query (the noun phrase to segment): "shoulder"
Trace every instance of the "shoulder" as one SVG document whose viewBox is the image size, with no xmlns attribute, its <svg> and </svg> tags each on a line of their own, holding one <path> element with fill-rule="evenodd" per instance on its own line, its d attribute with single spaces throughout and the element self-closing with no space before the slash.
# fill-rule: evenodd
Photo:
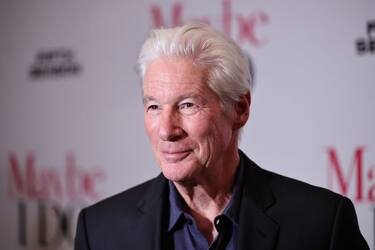
<svg viewBox="0 0 375 250">
<path fill-rule="evenodd" d="M 164 179 L 160 174 L 159 176 L 122 192 L 102 200 L 82 210 L 84 214 L 87 219 L 92 219 L 96 221 L 101 220 L 105 221 L 112 220 L 116 220 L 119 216 L 132 218 L 134 216 L 139 212 L 138 207 L 142 204 L 143 200 L 147 198 L 148 193 L 153 192 L 162 192 L 162 188 L 164 184 Z"/>
<path fill-rule="evenodd" d="M 280 239 L 285 240 L 282 242 L 291 242 L 294 236 L 298 235 L 301 241 L 300 244 L 304 242 L 310 242 L 311 246 L 317 246 L 311 249 L 322 249 L 324 244 L 329 244 L 334 249 L 369 249 L 359 229 L 357 217 L 352 201 L 348 198 L 324 188 L 316 186 L 297 180 L 264 170 L 260 170 L 267 178 L 275 198 L 275 204 L 271 206 L 267 212 L 280 226 Z M 313 242 L 309 241 L 314 238 Z"/>
<path fill-rule="evenodd" d="M 245 180 L 243 200 L 241 202 L 246 201 L 241 209 L 246 208 L 243 214 L 245 218 L 252 218 L 248 211 L 257 211 L 259 220 L 263 219 L 278 229 L 278 249 L 369 249 L 360 232 L 354 207 L 352 203 L 348 198 L 324 188 L 312 185 L 298 180 L 265 170 L 259 167 L 242 153 L 241 158 L 245 167 Z"/>
<path fill-rule="evenodd" d="M 145 230 L 153 230 L 155 223 L 154 217 L 161 216 L 160 209 L 163 203 L 162 197 L 165 193 L 166 179 L 160 175 L 158 177 L 101 201 L 93 205 L 83 209 L 80 213 L 78 219 L 75 242 L 75 249 L 89 249 L 88 245 L 94 248 L 91 249 L 137 249 L 137 246 L 134 245 Z M 147 210 L 149 216 L 143 216 Z"/>
<path fill-rule="evenodd" d="M 293 228 L 303 228 L 306 230 L 313 230 L 311 229 L 321 230 L 331 228 L 337 221 L 342 213 L 347 214 L 351 218 L 356 221 L 355 211 L 352 202 L 348 198 L 322 187 L 312 185 L 305 182 L 265 170 L 259 168 L 258 172 L 265 183 L 270 189 L 274 199 L 274 204 L 269 208 L 268 213 L 277 221 L 285 225 L 293 225 Z M 305 228 L 308 224 L 308 229 Z"/>
<path fill-rule="evenodd" d="M 345 197 L 332 191 L 322 187 L 317 186 L 295 179 L 265 170 L 261 169 L 260 171 L 262 172 L 276 197 L 278 197 L 280 201 L 281 199 L 289 201 L 305 201 L 306 203 L 310 203 L 314 202 L 316 205 L 322 202 L 323 203 L 338 202 Z"/>
<path fill-rule="evenodd" d="M 337 206 L 341 199 L 348 199 L 340 195 L 325 188 L 312 185 L 305 182 L 281 175 L 261 168 L 244 154 L 242 154 L 243 162 L 244 160 L 246 181 L 251 182 L 250 187 L 257 190 L 263 194 L 272 194 L 279 206 L 282 205 L 288 205 L 293 204 L 309 208 L 320 206 L 326 206 L 333 207 Z"/>
<path fill-rule="evenodd" d="M 342 203 L 352 205 L 351 201 L 347 198 L 341 195 L 322 187 L 315 186 L 302 181 L 281 175 L 261 168 L 246 156 L 243 158 L 246 166 L 245 176 L 247 184 L 248 196 L 254 197 L 258 204 L 268 204 L 269 209 L 268 212 L 273 214 L 276 218 L 288 221 L 293 218 L 298 222 L 299 218 L 304 218 L 304 220 L 328 221 L 332 221 L 338 211 L 342 206 Z"/>
</svg>

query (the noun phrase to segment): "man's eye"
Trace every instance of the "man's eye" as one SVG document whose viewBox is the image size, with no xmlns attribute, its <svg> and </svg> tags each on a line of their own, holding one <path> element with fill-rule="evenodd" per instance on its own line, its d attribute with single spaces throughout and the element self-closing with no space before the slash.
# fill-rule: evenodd
<svg viewBox="0 0 375 250">
<path fill-rule="evenodd" d="M 184 103 L 180 105 L 180 109 L 193 108 L 195 105 L 192 103 Z"/>
<path fill-rule="evenodd" d="M 159 109 L 159 106 L 157 105 L 151 105 L 147 106 L 146 110 L 149 111 L 155 111 Z"/>
<path fill-rule="evenodd" d="M 179 105 L 179 109 L 182 114 L 184 114 L 189 115 L 194 114 L 199 110 L 199 106 L 193 103 L 185 102 L 187 103 L 183 103 Z"/>
</svg>

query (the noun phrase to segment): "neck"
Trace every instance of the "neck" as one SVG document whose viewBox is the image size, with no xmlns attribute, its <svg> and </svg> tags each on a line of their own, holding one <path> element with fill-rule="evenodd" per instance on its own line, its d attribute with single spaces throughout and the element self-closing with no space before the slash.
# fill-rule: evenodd
<svg viewBox="0 0 375 250">
<path fill-rule="evenodd" d="M 199 180 L 193 184 L 182 183 L 174 182 L 176 188 L 182 197 L 186 204 L 186 212 L 192 215 L 196 221 L 198 228 L 205 236 L 209 243 L 211 242 L 217 234 L 213 224 L 214 218 L 224 210 L 228 203 L 232 194 L 232 190 L 235 179 L 235 177 L 239 164 L 239 155 L 237 149 L 232 156 L 222 160 L 219 165 L 207 167 L 213 169 L 212 173 L 208 173 Z"/>
</svg>

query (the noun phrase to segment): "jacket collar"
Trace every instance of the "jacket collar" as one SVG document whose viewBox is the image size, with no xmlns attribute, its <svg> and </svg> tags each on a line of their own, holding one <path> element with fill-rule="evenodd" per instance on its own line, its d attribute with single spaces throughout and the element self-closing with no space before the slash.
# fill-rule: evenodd
<svg viewBox="0 0 375 250">
<path fill-rule="evenodd" d="M 167 221 L 165 216 L 168 214 L 167 198 L 168 196 L 167 181 L 161 173 L 159 176 L 152 180 L 146 191 L 144 195 L 138 203 L 137 206 L 139 214 L 140 214 L 139 219 L 134 229 L 134 236 L 138 239 L 134 239 L 138 246 L 138 249 L 152 249 L 159 250 L 166 249 L 163 244 L 166 236 L 162 229 L 165 228 L 164 226 Z"/>
<path fill-rule="evenodd" d="M 279 225 L 270 218 L 267 214 L 267 210 L 274 205 L 276 201 L 270 186 L 268 178 L 264 171 L 248 158 L 245 154 L 240 151 L 241 160 L 245 166 L 245 174 L 241 205 L 239 221 L 239 226 L 238 245 L 239 249 L 246 249 L 269 250 L 274 248 L 279 232 Z"/>
<path fill-rule="evenodd" d="M 239 219 L 238 249 L 273 250 L 279 233 L 279 225 L 270 218 L 267 214 L 267 210 L 274 205 L 276 201 L 270 187 L 268 178 L 264 171 L 253 162 L 241 151 L 239 151 L 242 165 L 244 165 L 244 179 Z M 161 174 L 154 179 L 138 204 L 138 209 L 141 214 L 139 221 L 135 229 L 134 236 L 139 237 L 139 249 L 154 249 L 159 250 L 166 249 L 164 242 L 166 235 L 166 230 L 162 230 L 166 227 L 168 212 L 168 180 Z M 146 235 L 152 235 L 153 239 Z"/>
</svg>

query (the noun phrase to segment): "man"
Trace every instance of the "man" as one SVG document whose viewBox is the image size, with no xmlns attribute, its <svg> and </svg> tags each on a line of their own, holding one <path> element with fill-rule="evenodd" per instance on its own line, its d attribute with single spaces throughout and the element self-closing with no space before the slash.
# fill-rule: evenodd
<svg viewBox="0 0 375 250">
<path fill-rule="evenodd" d="M 143 249 L 188 249 L 311 250 L 369 249 L 359 230 L 355 211 L 350 200 L 335 193 L 266 171 L 260 168 L 238 149 L 238 141 L 241 130 L 249 118 L 251 75 L 246 57 L 241 50 L 233 41 L 203 23 L 189 23 L 181 28 L 154 30 L 143 46 L 139 59 L 139 68 L 142 81 L 145 125 L 155 157 L 163 173 L 154 179 L 85 209 L 80 213 L 75 244 L 75 249 Z"/>
</svg>

